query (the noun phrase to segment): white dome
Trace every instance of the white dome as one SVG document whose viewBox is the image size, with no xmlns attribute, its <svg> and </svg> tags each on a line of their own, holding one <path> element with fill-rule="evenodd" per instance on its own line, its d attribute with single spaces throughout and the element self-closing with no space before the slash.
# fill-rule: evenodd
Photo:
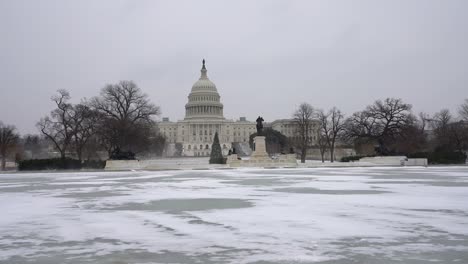
<svg viewBox="0 0 468 264">
<path fill-rule="evenodd" d="M 212 91 L 217 92 L 216 85 L 208 79 L 207 75 L 207 71 L 205 66 L 205 62 L 203 59 L 203 65 L 201 71 L 201 76 L 198 81 L 195 82 L 192 87 L 192 92 L 205 91 Z"/>
<path fill-rule="evenodd" d="M 216 86 L 216 85 L 207 78 L 201 78 L 193 84 L 192 88 L 192 92 L 203 91 L 209 90 L 210 91 L 217 91 Z"/>
<path fill-rule="evenodd" d="M 217 90 L 216 85 L 208 79 L 207 75 L 207 71 L 205 66 L 205 62 L 203 59 L 203 65 L 201 71 L 201 76 L 198 81 L 193 84 L 192 89 L 188 97 L 188 102 L 185 107 L 186 109 L 186 115 L 185 119 L 197 119 L 201 118 L 204 119 L 208 118 L 217 119 L 224 119 L 223 114 L 223 105 L 220 101 L 220 97 Z"/>
</svg>

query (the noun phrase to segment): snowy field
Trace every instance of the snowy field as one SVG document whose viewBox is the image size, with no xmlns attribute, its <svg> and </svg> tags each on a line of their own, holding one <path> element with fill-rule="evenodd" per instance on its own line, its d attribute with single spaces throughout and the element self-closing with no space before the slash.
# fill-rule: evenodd
<svg viewBox="0 0 468 264">
<path fill-rule="evenodd" d="M 111 172 L 0 174 L 0 263 L 104 263 L 108 264 L 139 263 L 403 263 L 468 263 L 468 167 L 431 167 L 427 168 L 354 168 L 207 170 L 149 172 Z"/>
</svg>

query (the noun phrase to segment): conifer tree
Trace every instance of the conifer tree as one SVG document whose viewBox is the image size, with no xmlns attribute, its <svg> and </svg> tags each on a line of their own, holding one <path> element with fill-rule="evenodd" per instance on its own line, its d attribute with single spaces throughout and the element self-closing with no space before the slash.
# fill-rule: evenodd
<svg viewBox="0 0 468 264">
<path fill-rule="evenodd" d="M 224 164 L 224 159 L 222 153 L 221 147 L 219 141 L 218 133 L 216 131 L 214 138 L 211 150 L 210 158 L 209 163 L 212 164 Z"/>
</svg>

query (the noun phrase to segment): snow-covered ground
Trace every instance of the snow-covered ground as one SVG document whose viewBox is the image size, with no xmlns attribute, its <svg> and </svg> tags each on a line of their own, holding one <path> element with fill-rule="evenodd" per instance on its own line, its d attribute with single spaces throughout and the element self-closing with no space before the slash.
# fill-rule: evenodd
<svg viewBox="0 0 468 264">
<path fill-rule="evenodd" d="M 145 172 L 115 172 L 0 174 L 0 263 L 113 263 L 401 263 L 468 263 L 468 167 L 440 167 L 418 168 L 393 167 L 389 168 L 350 168 L 206 170 Z"/>
</svg>

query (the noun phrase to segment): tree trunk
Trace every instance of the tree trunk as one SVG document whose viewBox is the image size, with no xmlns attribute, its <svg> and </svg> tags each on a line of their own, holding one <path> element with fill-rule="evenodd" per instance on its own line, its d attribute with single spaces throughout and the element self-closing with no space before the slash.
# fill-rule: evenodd
<svg viewBox="0 0 468 264">
<path fill-rule="evenodd" d="M 302 149 L 301 152 L 301 163 L 305 163 L 306 155 L 306 150 Z"/>
<path fill-rule="evenodd" d="M 1 151 L 0 152 L 1 158 L 2 156 L 1 161 L 1 170 L 4 171 L 6 166 L 6 149 L 2 147 Z"/>
<path fill-rule="evenodd" d="M 379 155 L 386 156 L 388 155 L 388 152 L 385 145 L 384 141 L 381 139 L 378 140 L 379 147 L 379 151 L 378 149 Z"/>
<path fill-rule="evenodd" d="M 322 163 L 324 163 L 324 152 L 321 151 L 321 155 Z"/>
<path fill-rule="evenodd" d="M 6 166 L 6 158 L 3 154 L 1 160 L 1 170 L 4 171 Z"/>
<path fill-rule="evenodd" d="M 77 157 L 81 165 L 82 161 L 82 150 L 81 149 L 77 149 Z"/>
<path fill-rule="evenodd" d="M 330 162 L 333 163 L 334 161 L 334 146 L 331 146 L 330 149 Z"/>
</svg>

